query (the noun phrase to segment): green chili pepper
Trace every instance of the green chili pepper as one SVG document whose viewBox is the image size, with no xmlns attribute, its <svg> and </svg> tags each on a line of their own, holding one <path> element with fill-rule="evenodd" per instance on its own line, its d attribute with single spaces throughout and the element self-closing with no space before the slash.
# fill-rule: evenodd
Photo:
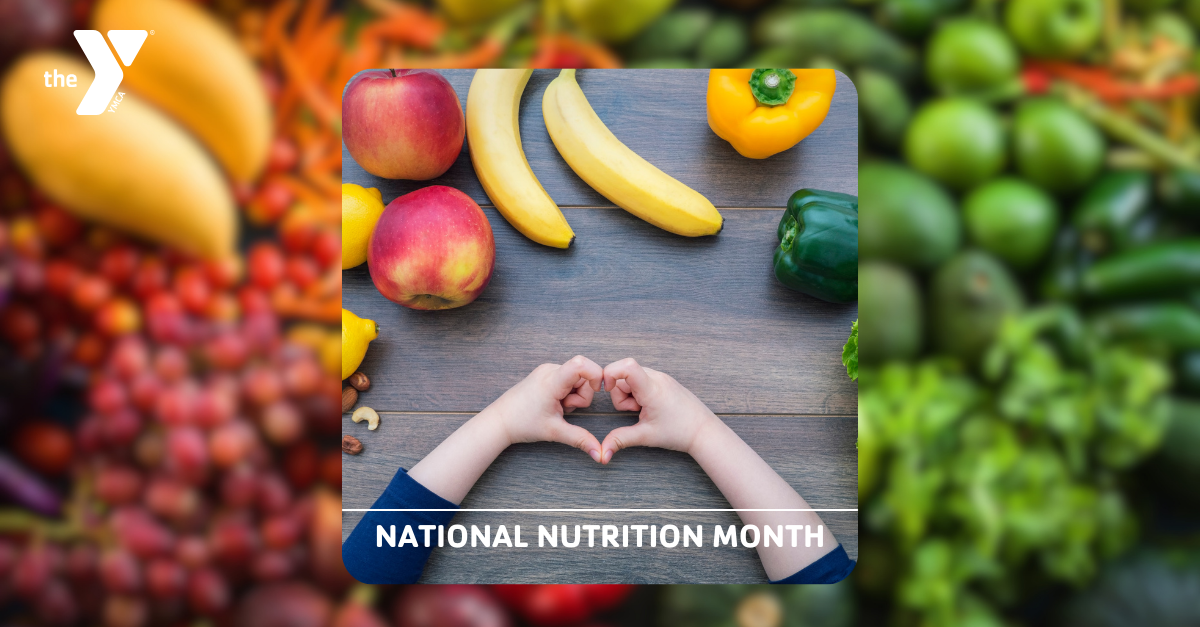
<svg viewBox="0 0 1200 627">
<path fill-rule="evenodd" d="M 1112 339 L 1143 341 L 1161 345 L 1172 350 L 1191 350 L 1200 349 L 1200 313 L 1186 304 L 1167 302 L 1122 306 L 1105 310 L 1092 317 L 1092 323 L 1097 332 Z"/>
<path fill-rule="evenodd" d="M 845 303 L 856 301 L 858 296 L 858 200 L 856 196 L 819 190 L 803 189 L 792 195 L 777 230 L 780 243 L 774 255 L 774 269 L 776 277 L 787 287 L 830 302 Z"/>
<path fill-rule="evenodd" d="M 1200 239 L 1193 238 L 1151 244 L 1100 260 L 1085 271 L 1081 278 L 1081 286 L 1084 294 L 1096 298 L 1130 298 L 1161 295 L 1178 295 L 1191 288 L 1200 287 Z"/>
<path fill-rule="evenodd" d="M 1073 223 L 1079 230 L 1082 246 L 1091 253 L 1102 255 L 1127 248 L 1132 241 L 1131 228 L 1150 206 L 1152 194 L 1152 183 L 1148 173 L 1133 171 L 1117 171 L 1104 176 L 1089 189 L 1082 199 L 1074 214 Z"/>
<path fill-rule="evenodd" d="M 1200 173 L 1182 169 L 1174 169 L 1160 176 L 1158 183 L 1158 196 L 1165 208 L 1178 215 L 1188 217 L 1194 217 L 1200 214 Z"/>
</svg>

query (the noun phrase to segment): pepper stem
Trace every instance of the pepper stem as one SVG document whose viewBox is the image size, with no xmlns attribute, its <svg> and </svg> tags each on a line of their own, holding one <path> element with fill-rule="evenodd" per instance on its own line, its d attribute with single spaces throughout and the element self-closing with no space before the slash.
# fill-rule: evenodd
<svg viewBox="0 0 1200 627">
<path fill-rule="evenodd" d="M 759 104 L 766 106 L 778 106 L 786 103 L 794 91 L 796 76 L 788 69 L 755 69 L 749 81 L 752 93 Z"/>
<path fill-rule="evenodd" d="M 794 216 L 788 215 L 786 218 L 786 223 L 784 233 L 781 241 L 780 248 L 785 252 L 790 252 L 798 235 L 799 225 Z"/>
</svg>

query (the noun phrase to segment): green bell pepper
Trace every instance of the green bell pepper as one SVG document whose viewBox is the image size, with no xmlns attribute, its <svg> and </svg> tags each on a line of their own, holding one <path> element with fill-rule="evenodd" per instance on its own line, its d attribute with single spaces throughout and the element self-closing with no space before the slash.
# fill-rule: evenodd
<svg viewBox="0 0 1200 627">
<path fill-rule="evenodd" d="M 780 243 L 774 254 L 774 269 L 776 277 L 787 287 L 829 302 L 843 303 L 856 302 L 858 295 L 858 200 L 856 196 L 819 190 L 801 189 L 792 195 L 777 230 Z"/>
</svg>

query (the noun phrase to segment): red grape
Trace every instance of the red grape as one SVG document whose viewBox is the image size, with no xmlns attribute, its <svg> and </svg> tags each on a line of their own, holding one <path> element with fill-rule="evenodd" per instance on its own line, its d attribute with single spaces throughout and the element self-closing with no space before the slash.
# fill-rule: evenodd
<svg viewBox="0 0 1200 627">
<path fill-rule="evenodd" d="M 130 382 L 147 369 L 150 359 L 149 350 L 144 339 L 138 336 L 129 336 L 116 341 L 111 350 L 108 362 L 109 368 L 121 381 Z"/>
<path fill-rule="evenodd" d="M 271 404 L 283 397 L 283 383 L 281 378 L 275 370 L 265 365 L 257 365 L 249 368 L 244 372 L 242 379 L 242 387 L 245 397 L 255 406 L 263 407 Z"/>
<path fill-rule="evenodd" d="M 103 468 L 96 473 L 95 486 L 96 496 L 110 505 L 119 505 L 131 503 L 137 500 L 140 493 L 142 483 L 140 474 L 131 467 L 114 465 Z"/>
<path fill-rule="evenodd" d="M 232 331 L 224 331 L 219 333 L 206 344 L 206 356 L 213 367 L 225 370 L 236 370 L 244 364 L 249 354 L 249 349 L 246 341 L 239 333 Z"/>
<path fill-rule="evenodd" d="M 158 292 L 147 298 L 145 308 L 146 328 L 152 339 L 158 342 L 167 344 L 181 342 L 187 338 L 188 332 L 188 321 L 184 315 L 182 305 L 174 295 L 166 292 Z"/>
<path fill-rule="evenodd" d="M 171 560 L 159 558 L 148 562 L 146 569 L 146 584 L 148 592 L 155 598 L 167 599 L 179 596 L 184 592 L 187 581 L 187 572 L 179 563 Z"/>
<path fill-rule="evenodd" d="M 102 415 L 110 415 L 125 408 L 129 400 L 126 388 L 121 382 L 113 378 L 102 378 L 92 384 L 88 396 L 89 404 L 92 410 Z"/>
<path fill-rule="evenodd" d="M 103 611 L 105 627 L 142 627 L 148 623 L 148 607 L 143 599 L 131 596 L 115 596 L 108 596 L 105 600 Z"/>
<path fill-rule="evenodd" d="M 41 322 L 36 314 L 32 309 L 18 304 L 14 304 L 5 309 L 0 320 L 4 338 L 14 344 L 23 344 L 37 338 L 41 332 Z"/>
<path fill-rule="evenodd" d="M 155 406 L 155 417 L 163 424 L 174 427 L 188 425 L 194 422 L 198 404 L 199 388 L 192 380 L 186 380 L 173 385 L 168 386 L 159 393 Z"/>
<path fill-rule="evenodd" d="M 78 609 L 73 596 L 69 588 L 62 580 L 55 578 L 47 582 L 38 593 L 33 603 L 36 613 L 41 624 L 54 626 L 74 624 L 78 617 Z"/>
<path fill-rule="evenodd" d="M 278 581 L 290 577 L 295 571 L 294 559 L 288 554 L 282 551 L 269 550 L 258 554 L 254 559 L 251 565 L 251 575 L 258 581 Z"/>
<path fill-rule="evenodd" d="M 189 482 L 197 482 L 203 478 L 207 472 L 209 461 L 207 440 L 202 432 L 198 428 L 187 426 L 169 429 L 166 436 L 167 452 L 166 459 L 167 469 Z"/>
<path fill-rule="evenodd" d="M 181 349 L 175 346 L 163 346 L 157 352 L 154 359 L 154 370 L 160 380 L 166 383 L 174 383 L 188 375 L 190 369 L 186 353 Z"/>
<path fill-rule="evenodd" d="M 141 429 L 142 422 L 137 413 L 131 409 L 125 408 L 110 415 L 100 416 L 100 431 L 104 441 L 109 445 L 122 447 L 134 443 Z"/>
<path fill-rule="evenodd" d="M 271 627 L 325 627 L 332 617 L 333 609 L 331 601 L 323 594 L 308 584 L 299 582 L 281 582 L 255 587 L 239 601 L 234 623 L 240 626 Z"/>
<path fill-rule="evenodd" d="M 129 393 L 134 406 L 139 410 L 145 412 L 151 411 L 155 406 L 163 386 L 162 383 L 154 373 L 149 371 L 143 371 L 136 375 L 130 384 Z"/>
<path fill-rule="evenodd" d="M 124 526 L 118 533 L 118 541 L 137 558 L 144 559 L 170 553 L 174 547 L 174 535 L 165 527 L 150 517 L 145 517 L 140 520 Z"/>
<path fill-rule="evenodd" d="M 216 521 L 209 533 L 209 547 L 213 558 L 217 563 L 230 568 L 235 568 L 245 564 L 259 548 L 260 540 L 255 530 L 248 520 L 231 516 Z"/>
<path fill-rule="evenodd" d="M 279 343 L 280 327 L 278 318 L 269 312 L 247 314 L 243 323 L 241 331 L 251 352 L 259 354 L 266 354 L 276 349 Z"/>
<path fill-rule="evenodd" d="M 143 582 L 141 566 L 130 551 L 120 548 L 111 548 L 102 554 L 99 561 L 98 568 L 101 582 L 109 592 L 117 594 L 134 594 L 141 590 Z"/>
<path fill-rule="evenodd" d="M 342 455 L 340 450 L 331 450 L 322 457 L 320 467 L 320 477 L 326 484 L 335 489 L 340 490 L 342 477 Z"/>
<path fill-rule="evenodd" d="M 139 465 L 145 469 L 155 469 L 160 466 L 165 455 L 165 439 L 161 431 L 155 428 L 143 431 L 136 440 L 133 451 L 134 458 Z"/>
<path fill-rule="evenodd" d="M 315 482 L 318 474 L 319 454 L 316 445 L 310 440 L 305 439 L 289 447 L 284 456 L 282 464 L 284 473 L 292 487 L 297 490 L 305 490 Z"/>
<path fill-rule="evenodd" d="M 45 544 L 35 543 L 27 547 L 17 560 L 13 568 L 11 583 L 15 592 L 23 598 L 28 599 L 34 598 L 42 587 L 48 582 L 53 575 L 53 559 Z"/>
<path fill-rule="evenodd" d="M 199 614 L 209 616 L 222 612 L 229 607 L 231 600 L 231 593 L 228 585 L 224 578 L 216 571 L 210 568 L 202 568 L 192 573 L 187 586 L 187 595 L 190 607 Z"/>
<path fill-rule="evenodd" d="M 304 423 L 299 411 L 289 401 L 282 400 L 271 404 L 263 410 L 260 425 L 268 441 L 278 446 L 286 446 L 292 444 L 303 435 Z"/>
<path fill-rule="evenodd" d="M 258 486 L 258 499 L 257 504 L 262 514 L 274 514 L 286 511 L 291 502 L 291 491 L 286 481 L 276 472 L 269 472 L 260 476 Z"/>
<path fill-rule="evenodd" d="M 65 564 L 65 573 L 70 579 L 84 581 L 92 580 L 95 576 L 98 560 L 98 550 L 93 546 L 86 543 L 80 543 L 71 548 L 67 556 Z"/>
<path fill-rule="evenodd" d="M 213 428 L 228 422 L 234 417 L 237 403 L 236 392 L 232 392 L 224 386 L 215 386 L 210 384 L 199 391 L 196 397 L 194 415 L 195 421 L 201 428 Z"/>
<path fill-rule="evenodd" d="M 191 569 L 196 569 L 208 564 L 209 560 L 209 549 L 207 541 L 201 536 L 184 536 L 176 543 L 175 556 L 179 563 L 185 567 Z"/>
<path fill-rule="evenodd" d="M 284 387 L 289 394 L 296 397 L 307 396 L 316 392 L 319 388 L 323 375 L 318 364 L 310 357 L 302 357 L 288 364 L 283 373 Z"/>
<path fill-rule="evenodd" d="M 80 452 L 87 453 L 94 452 L 100 449 L 105 443 L 105 436 L 101 418 L 93 415 L 82 418 L 76 427 L 75 437 L 77 446 Z"/>
<path fill-rule="evenodd" d="M 12 276 L 12 284 L 17 292 L 33 295 L 39 293 L 45 286 L 45 275 L 44 268 L 39 261 L 23 257 L 16 257 L 9 260 Z"/>
<path fill-rule="evenodd" d="M 229 468 L 246 459 L 257 443 L 257 434 L 253 427 L 242 420 L 234 420 L 216 428 L 210 433 L 208 445 L 210 455 L 215 466 L 219 468 Z"/>
<path fill-rule="evenodd" d="M 292 512 L 267 517 L 263 522 L 261 528 L 261 536 L 266 547 L 280 550 L 289 548 L 299 541 L 304 528 Z"/>
<path fill-rule="evenodd" d="M 195 488 L 182 482 L 168 478 L 155 478 L 149 484 L 145 492 L 145 504 L 148 509 L 158 515 L 170 520 L 180 521 L 189 519 L 199 510 L 202 498 Z"/>
</svg>

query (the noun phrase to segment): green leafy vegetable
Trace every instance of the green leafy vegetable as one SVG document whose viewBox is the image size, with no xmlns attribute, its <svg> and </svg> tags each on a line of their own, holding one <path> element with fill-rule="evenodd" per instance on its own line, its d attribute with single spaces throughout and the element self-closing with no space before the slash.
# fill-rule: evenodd
<svg viewBox="0 0 1200 627">
<path fill-rule="evenodd" d="M 858 380 L 858 319 L 852 324 L 852 330 L 843 348 L 842 359 L 850 379 L 854 380 Z"/>
<path fill-rule="evenodd" d="M 864 372 L 861 382 L 859 424 L 860 495 L 870 536 L 887 536 L 899 559 L 894 585 L 901 608 L 923 625 L 1002 625 L 996 609 L 1018 601 L 1025 582 L 1035 579 L 1081 585 L 1095 575 L 1099 561 L 1125 550 L 1134 538 L 1134 518 L 1119 487 L 1119 472 L 1142 460 L 1158 446 L 1167 423 L 1169 372 L 1162 362 L 1092 336 L 1074 311 L 1066 307 L 1048 307 L 1006 319 L 985 358 L 981 381 L 963 371 L 956 362 L 931 360 L 912 365 L 896 364 Z"/>
</svg>

